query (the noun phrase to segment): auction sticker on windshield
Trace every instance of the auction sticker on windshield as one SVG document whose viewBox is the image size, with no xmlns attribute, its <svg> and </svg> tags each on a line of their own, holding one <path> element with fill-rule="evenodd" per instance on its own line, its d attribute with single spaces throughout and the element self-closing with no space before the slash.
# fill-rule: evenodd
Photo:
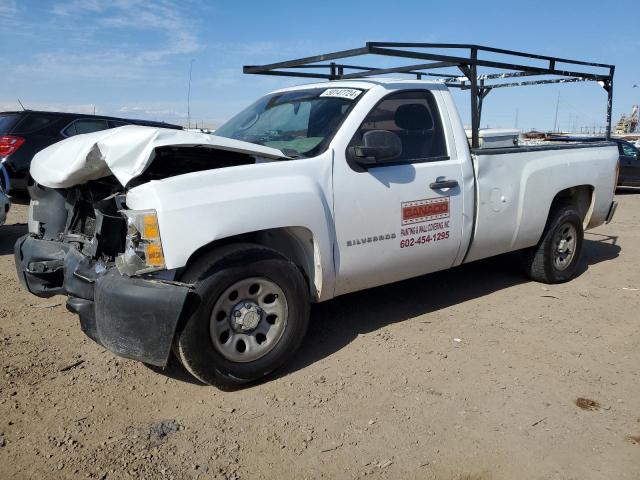
<svg viewBox="0 0 640 480">
<path fill-rule="evenodd" d="M 354 100 L 362 93 L 361 90 L 356 89 L 342 88 L 331 88 L 324 91 L 320 96 L 321 97 L 344 98 L 342 99 Z"/>
</svg>

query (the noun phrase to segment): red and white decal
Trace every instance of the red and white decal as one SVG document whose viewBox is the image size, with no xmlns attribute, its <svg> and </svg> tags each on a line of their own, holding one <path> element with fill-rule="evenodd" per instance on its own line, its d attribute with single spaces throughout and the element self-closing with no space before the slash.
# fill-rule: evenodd
<svg viewBox="0 0 640 480">
<path fill-rule="evenodd" d="M 433 198 L 406 202 L 401 203 L 402 219 L 402 227 L 400 230 L 400 248 L 405 248 L 419 246 L 426 246 L 450 239 L 450 234 L 449 228 L 450 206 L 449 197 L 437 197 Z"/>
<path fill-rule="evenodd" d="M 401 203 L 402 209 L 402 225 L 408 225 L 446 218 L 449 218 L 449 197 L 439 197 L 435 198 L 425 199 Z"/>
</svg>

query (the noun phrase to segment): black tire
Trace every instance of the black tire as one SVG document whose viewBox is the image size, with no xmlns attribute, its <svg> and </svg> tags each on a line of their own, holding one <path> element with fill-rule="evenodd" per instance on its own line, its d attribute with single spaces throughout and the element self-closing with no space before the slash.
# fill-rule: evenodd
<svg viewBox="0 0 640 480">
<path fill-rule="evenodd" d="M 310 306 L 308 286 L 299 268 L 292 262 L 274 250 L 250 243 L 223 246 L 204 255 L 188 268 L 181 277 L 181 281 L 194 284 L 199 303 L 176 336 L 174 351 L 182 364 L 194 377 L 206 384 L 227 388 L 233 388 L 248 384 L 262 378 L 277 369 L 293 356 L 299 347 L 307 330 Z M 230 361 L 214 344 L 210 330 L 213 308 L 226 290 L 237 282 L 254 277 L 262 277 L 276 284 L 284 294 L 287 307 L 286 323 L 280 337 L 264 356 L 248 362 Z"/>
<path fill-rule="evenodd" d="M 557 206 L 551 212 L 541 239 L 536 246 L 522 252 L 524 269 L 527 276 L 533 280 L 548 284 L 563 283 L 574 277 L 580 259 L 584 235 L 582 219 L 575 208 L 571 206 Z M 571 238 L 575 234 L 573 252 L 570 258 L 566 255 L 564 266 L 561 259 L 562 253 L 558 251 L 559 245 L 557 240 L 566 231 L 570 232 Z"/>
</svg>

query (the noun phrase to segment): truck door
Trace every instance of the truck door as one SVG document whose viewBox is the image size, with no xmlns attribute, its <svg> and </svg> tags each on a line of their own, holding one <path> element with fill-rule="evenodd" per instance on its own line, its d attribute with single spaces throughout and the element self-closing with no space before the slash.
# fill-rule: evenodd
<svg viewBox="0 0 640 480">
<path fill-rule="evenodd" d="M 640 153 L 636 148 L 629 144 L 625 143 L 620 143 L 619 145 L 620 155 L 620 178 L 625 185 L 640 186 Z"/>
<path fill-rule="evenodd" d="M 443 126 L 443 121 L 433 92 L 426 90 L 410 90 L 391 93 L 385 97 L 369 112 L 344 152 L 335 151 L 334 182 L 334 210 L 337 242 L 335 258 L 337 276 L 336 289 L 337 295 L 449 268 L 453 265 L 461 244 L 463 217 L 462 183 L 463 176 L 459 158 L 450 158 Z M 400 139 L 402 153 L 391 161 L 371 167 L 362 167 L 354 156 L 354 147 L 360 145 L 365 133 L 373 130 L 384 130 L 392 132 Z"/>
</svg>

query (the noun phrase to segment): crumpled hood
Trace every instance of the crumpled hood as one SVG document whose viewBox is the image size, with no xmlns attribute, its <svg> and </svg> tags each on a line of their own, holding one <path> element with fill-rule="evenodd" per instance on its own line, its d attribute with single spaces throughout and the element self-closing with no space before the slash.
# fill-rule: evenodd
<svg viewBox="0 0 640 480">
<path fill-rule="evenodd" d="M 280 150 L 251 143 L 203 133 L 132 125 L 71 137 L 55 144 L 41 151 L 34 156 L 30 169 L 31 176 L 38 184 L 52 188 L 67 188 L 100 178 L 113 175 L 124 187 L 132 179 L 142 174 L 154 159 L 154 152 L 157 147 L 170 146 L 196 146 L 249 154 L 274 159 L 287 157 Z"/>
</svg>

